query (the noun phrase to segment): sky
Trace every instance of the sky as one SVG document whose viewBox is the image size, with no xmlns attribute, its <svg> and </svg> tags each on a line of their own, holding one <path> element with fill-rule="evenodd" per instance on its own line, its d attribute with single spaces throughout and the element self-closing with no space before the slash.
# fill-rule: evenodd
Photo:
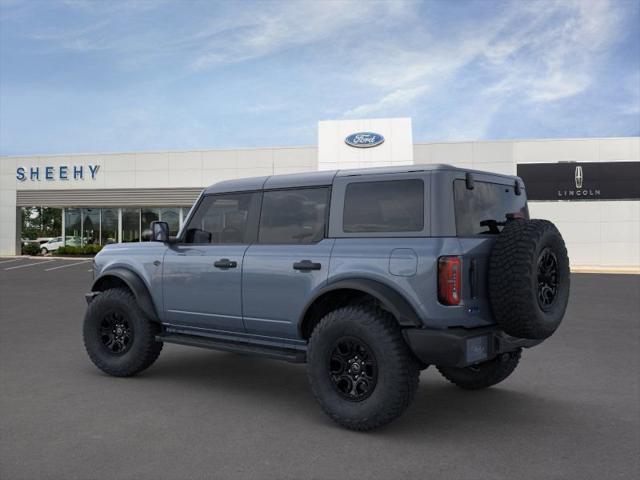
<svg viewBox="0 0 640 480">
<path fill-rule="evenodd" d="M 74 153 L 316 145 L 318 120 L 393 117 L 412 117 L 414 142 L 501 139 L 632 136 L 640 134 L 640 0 L 489 1 L 262 1 L 180 1 L 0 0 L 0 155 Z"/>
</svg>

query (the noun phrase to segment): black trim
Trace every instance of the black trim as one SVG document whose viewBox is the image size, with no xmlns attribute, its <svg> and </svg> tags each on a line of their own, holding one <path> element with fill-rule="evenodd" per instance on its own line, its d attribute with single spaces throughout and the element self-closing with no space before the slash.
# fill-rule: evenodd
<svg viewBox="0 0 640 480">
<path fill-rule="evenodd" d="M 461 368 L 488 361 L 503 353 L 514 351 L 520 348 L 529 348 L 539 344 L 543 340 L 535 340 L 521 339 L 510 336 L 494 326 L 470 329 L 454 328 L 441 330 L 412 328 L 404 329 L 402 333 L 409 347 L 417 358 L 426 365 L 432 365 Z"/>
<path fill-rule="evenodd" d="M 385 309 L 389 311 L 396 319 L 399 325 L 410 327 L 421 326 L 422 322 L 416 313 L 414 309 L 404 297 L 392 288 L 374 280 L 366 279 L 347 279 L 328 284 L 317 292 L 314 296 L 305 306 L 299 318 L 299 328 L 303 326 L 303 321 L 308 311 L 317 299 L 330 292 L 345 289 L 356 290 L 361 291 L 370 295 L 377 299 Z M 299 336 L 303 338 L 302 331 Z"/>
<path fill-rule="evenodd" d="M 156 321 L 159 319 L 149 291 L 141 278 L 137 274 L 130 270 L 122 267 L 116 267 L 105 271 L 94 281 L 91 289 L 92 293 L 86 295 L 85 297 L 91 297 L 91 299 L 100 292 L 99 283 L 110 277 L 117 278 L 122 281 L 127 285 L 134 295 L 137 303 L 140 308 L 149 319 Z"/>
<path fill-rule="evenodd" d="M 165 333 L 155 337 L 157 341 L 225 351 L 243 354 L 257 355 L 275 359 L 283 360 L 295 363 L 304 363 L 306 360 L 306 351 L 298 349 L 254 344 L 243 341 L 224 340 L 219 338 L 211 338 L 203 336 L 190 335 L 178 333 Z"/>
</svg>

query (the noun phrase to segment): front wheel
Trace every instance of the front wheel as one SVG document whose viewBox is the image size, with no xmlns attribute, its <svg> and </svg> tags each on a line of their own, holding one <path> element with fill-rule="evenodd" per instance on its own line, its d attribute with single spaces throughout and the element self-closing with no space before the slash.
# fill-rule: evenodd
<svg viewBox="0 0 640 480">
<path fill-rule="evenodd" d="M 409 406 L 417 389 L 419 378 L 419 366 L 403 339 L 398 325 L 390 314 L 373 306 L 355 305 L 338 309 L 326 315 L 312 333 L 307 354 L 308 374 L 314 396 L 326 413 L 339 424 L 349 429 L 361 431 L 371 430 L 394 420 Z"/>
<path fill-rule="evenodd" d="M 48 254 L 48 249 L 46 248 L 42 248 L 41 250 L 41 254 L 44 256 Z"/>
<path fill-rule="evenodd" d="M 83 328 L 83 337 L 86 350 L 91 360 L 99 369 L 112 376 L 125 377 L 134 375 L 149 367 L 158 357 L 163 346 L 161 342 L 156 342 L 155 337 L 159 330 L 159 326 L 148 319 L 138 306 L 135 298 L 130 291 L 120 288 L 113 288 L 102 292 L 93 299 L 86 311 Z"/>
<path fill-rule="evenodd" d="M 463 368 L 447 367 L 437 367 L 439 372 L 449 381 L 461 388 L 469 390 L 474 390 L 486 388 L 502 382 L 514 371 L 518 364 L 521 356 L 521 348 L 515 351 L 504 353 L 489 361 Z"/>
</svg>

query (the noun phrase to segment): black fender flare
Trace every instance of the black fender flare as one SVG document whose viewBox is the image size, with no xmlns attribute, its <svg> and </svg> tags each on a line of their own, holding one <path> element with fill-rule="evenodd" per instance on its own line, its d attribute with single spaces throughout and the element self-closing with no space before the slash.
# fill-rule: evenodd
<svg viewBox="0 0 640 480">
<path fill-rule="evenodd" d="M 121 267 L 116 267 L 102 272 L 100 276 L 93 281 L 91 292 L 101 292 L 100 283 L 105 281 L 109 277 L 114 277 L 124 282 L 134 295 L 138 305 L 145 315 L 150 319 L 156 321 L 159 319 L 149 291 L 146 285 L 139 275 L 131 270 Z"/>
<path fill-rule="evenodd" d="M 391 287 L 375 280 L 367 279 L 354 278 L 350 279 L 340 280 L 326 285 L 316 292 L 309 302 L 305 306 L 298 320 L 298 325 L 302 325 L 305 318 L 310 308 L 318 298 L 330 292 L 343 289 L 356 290 L 361 291 L 377 299 L 396 319 L 399 325 L 403 327 L 413 327 L 422 326 L 422 321 L 414 309 L 404 296 Z"/>
</svg>

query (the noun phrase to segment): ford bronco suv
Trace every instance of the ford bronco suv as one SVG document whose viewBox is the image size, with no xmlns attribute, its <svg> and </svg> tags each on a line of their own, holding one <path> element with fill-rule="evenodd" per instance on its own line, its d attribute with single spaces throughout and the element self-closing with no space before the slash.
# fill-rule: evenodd
<svg viewBox="0 0 640 480">
<path fill-rule="evenodd" d="M 401 167 L 327 171 L 225 181 L 204 189 L 176 238 L 169 238 L 167 223 L 152 222 L 150 242 L 107 245 L 95 258 L 94 277 L 83 327 L 84 345 L 94 365 L 112 376 L 132 376 L 151 366 L 166 342 L 306 363 L 312 392 L 324 411 L 341 426 L 356 430 L 369 430 L 392 421 L 406 409 L 417 390 L 420 370 L 433 364 L 449 382 L 465 389 L 480 389 L 502 382 L 515 370 L 523 349 L 539 344 L 556 330 L 565 312 L 569 294 L 569 262 L 562 236 L 550 221 L 529 219 L 525 186 L 520 178 L 440 165 L 414 165 Z"/>
</svg>

